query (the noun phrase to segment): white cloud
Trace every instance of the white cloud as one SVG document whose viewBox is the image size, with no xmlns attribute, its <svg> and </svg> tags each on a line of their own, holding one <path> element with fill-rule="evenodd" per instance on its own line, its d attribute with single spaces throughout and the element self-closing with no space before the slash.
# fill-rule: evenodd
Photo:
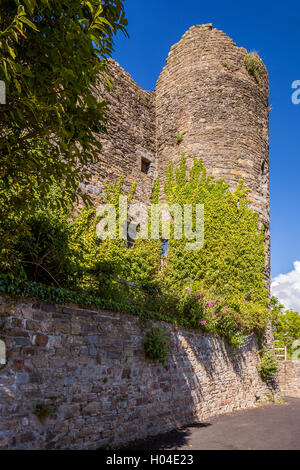
<svg viewBox="0 0 300 470">
<path fill-rule="evenodd" d="M 283 305 L 288 309 L 292 309 L 300 313 L 300 261 L 296 261 L 294 264 L 294 270 L 286 274 L 281 274 L 277 276 L 272 280 L 271 287 L 271 291 L 274 296 L 278 298 Z"/>
</svg>

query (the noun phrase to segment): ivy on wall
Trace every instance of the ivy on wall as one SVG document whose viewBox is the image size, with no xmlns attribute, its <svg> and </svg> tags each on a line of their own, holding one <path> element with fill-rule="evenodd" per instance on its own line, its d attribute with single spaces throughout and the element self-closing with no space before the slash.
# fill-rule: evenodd
<svg viewBox="0 0 300 470">
<path fill-rule="evenodd" d="M 56 302 L 74 302 L 84 305 L 94 305 L 137 314 L 146 318 L 155 318 L 217 334 L 226 339 L 234 346 L 240 347 L 251 333 L 261 331 L 266 325 L 268 318 L 268 295 L 263 282 L 263 273 L 265 258 L 263 228 L 259 229 L 257 214 L 248 208 L 247 193 L 241 181 L 235 191 L 231 192 L 223 180 L 215 181 L 206 175 L 206 170 L 201 161 L 196 159 L 189 173 L 184 155 L 177 170 L 170 164 L 164 189 L 165 199 L 169 205 L 204 204 L 205 212 L 205 236 L 203 248 L 195 251 L 185 250 L 186 239 L 178 240 L 174 238 L 174 224 L 172 220 L 168 250 L 162 263 L 162 240 L 137 239 L 130 250 L 125 240 L 115 239 L 100 240 L 96 232 L 99 217 L 93 207 L 85 207 L 78 216 L 71 215 L 70 210 L 53 205 L 57 188 L 53 190 L 51 197 L 40 202 L 39 208 L 26 221 L 26 229 L 15 243 L 11 252 L 12 259 L 9 270 L 2 264 L 2 270 L 7 272 L 0 278 L 0 291 L 39 297 Z M 122 193 L 122 178 L 114 184 L 106 186 L 106 201 L 114 205 L 119 218 L 119 197 Z M 153 190 L 153 202 L 158 203 L 160 186 L 157 180 Z M 130 203 L 135 189 L 133 185 L 129 198 Z"/>
<path fill-rule="evenodd" d="M 205 235 L 203 248 L 198 251 L 188 251 L 184 249 L 185 240 L 170 240 L 167 258 L 161 280 L 167 291 L 189 291 L 183 295 L 182 299 L 196 296 L 198 305 L 202 304 L 200 310 L 206 314 L 208 327 L 215 319 L 214 315 L 233 319 L 241 329 L 250 330 L 264 326 L 268 315 L 267 307 L 268 297 L 262 275 L 265 263 L 264 228 L 259 229 L 258 214 L 248 208 L 247 190 L 243 188 L 242 180 L 234 192 L 229 191 L 227 184 L 222 180 L 216 182 L 206 174 L 206 170 L 201 161 L 196 159 L 188 176 L 186 161 L 183 157 L 175 175 L 172 165 L 169 166 L 165 188 L 166 198 L 169 204 L 204 204 L 205 212 Z"/>
</svg>

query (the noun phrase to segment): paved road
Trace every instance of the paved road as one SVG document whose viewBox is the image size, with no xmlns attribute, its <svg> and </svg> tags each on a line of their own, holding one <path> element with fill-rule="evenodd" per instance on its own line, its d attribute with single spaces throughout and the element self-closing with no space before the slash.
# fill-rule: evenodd
<svg viewBox="0 0 300 470">
<path fill-rule="evenodd" d="M 174 431 L 157 437 L 138 442 L 126 448 L 126 450 L 243 450 L 300 450 L 300 399 L 294 398 L 284 398 L 284 404 L 276 404 L 261 406 L 216 417 L 204 423 L 198 423 L 183 429 Z"/>
</svg>

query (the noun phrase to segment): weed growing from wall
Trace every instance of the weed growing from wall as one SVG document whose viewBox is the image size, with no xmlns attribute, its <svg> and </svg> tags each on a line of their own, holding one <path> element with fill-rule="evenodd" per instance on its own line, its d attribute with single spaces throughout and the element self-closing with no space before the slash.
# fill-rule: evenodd
<svg viewBox="0 0 300 470">
<path fill-rule="evenodd" d="M 165 331 L 161 328 L 152 326 L 148 332 L 145 339 L 143 344 L 146 356 L 156 362 L 158 362 L 165 366 L 167 358 L 170 352 L 169 342 L 166 336 Z"/>
<path fill-rule="evenodd" d="M 250 75 L 254 78 L 258 85 L 261 83 L 260 78 L 259 67 L 261 63 L 261 60 L 257 53 L 250 53 L 245 55 L 244 62 L 247 70 Z"/>
<path fill-rule="evenodd" d="M 43 425 L 46 421 L 48 417 L 54 414 L 57 410 L 57 408 L 52 405 L 45 404 L 41 403 L 38 403 L 35 407 L 33 411 L 33 414 L 35 414 Z"/>
</svg>

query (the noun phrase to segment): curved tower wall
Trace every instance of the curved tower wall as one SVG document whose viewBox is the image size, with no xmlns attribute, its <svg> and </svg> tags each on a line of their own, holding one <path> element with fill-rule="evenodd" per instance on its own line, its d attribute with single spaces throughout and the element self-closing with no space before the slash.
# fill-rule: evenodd
<svg viewBox="0 0 300 470">
<path fill-rule="evenodd" d="M 259 62 L 260 83 L 249 73 L 245 65 L 246 50 L 237 46 L 224 32 L 214 29 L 209 25 L 192 26 L 184 35 L 180 41 L 172 47 L 165 66 L 159 78 L 156 88 L 156 133 L 157 173 L 162 180 L 170 160 L 177 165 L 184 151 L 190 166 L 194 156 L 200 157 L 210 173 L 217 178 L 224 178 L 233 189 L 242 177 L 245 185 L 252 190 L 251 198 L 253 202 L 253 208 L 259 213 L 261 222 L 265 224 L 267 237 L 267 256 L 265 277 L 268 284 L 270 279 L 269 268 L 269 254 L 270 247 L 269 236 L 269 101 L 268 75 L 263 62 Z M 175 137 L 179 135 L 183 138 L 179 144 Z"/>
</svg>

